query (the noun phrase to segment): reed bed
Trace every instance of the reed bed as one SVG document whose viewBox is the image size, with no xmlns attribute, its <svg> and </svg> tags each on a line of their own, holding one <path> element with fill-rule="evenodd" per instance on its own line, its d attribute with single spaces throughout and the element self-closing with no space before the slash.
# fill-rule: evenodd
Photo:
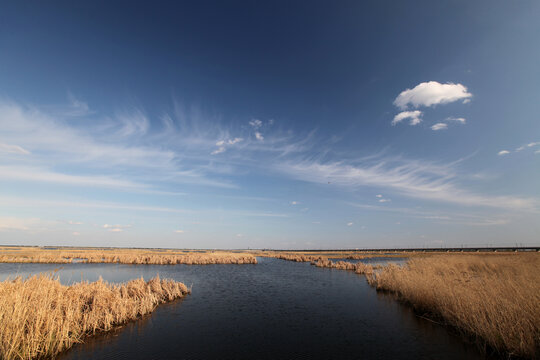
<svg viewBox="0 0 540 360">
<path fill-rule="evenodd" d="M 115 285 L 99 280 L 95 282 L 83 282 L 67 286 L 63 285 L 49 274 L 39 274 L 24 280 L 20 278 L 0 282 L 0 358 L 5 360 L 20 359 L 51 358 L 74 344 L 82 341 L 84 337 L 102 331 L 107 331 L 118 325 L 152 312 L 157 305 L 182 297 L 191 291 L 182 283 L 157 277 L 146 282 L 142 279 L 133 280 L 123 284 Z"/>
<path fill-rule="evenodd" d="M 257 259 L 252 254 L 214 251 L 210 252 L 164 251 L 132 249 L 75 249 L 77 250 L 31 248 L 18 250 L 8 250 L 4 248 L 0 248 L 0 262 L 9 263 L 70 263 L 75 261 L 91 263 L 108 263 L 141 264 L 171 265 L 178 264 L 196 265 L 219 264 L 257 264 Z"/>
<path fill-rule="evenodd" d="M 348 270 L 353 271 L 358 274 L 367 274 L 365 275 L 373 274 L 374 270 L 381 268 L 379 265 L 374 266 L 369 264 L 359 263 L 353 263 L 344 261 L 340 261 L 334 262 L 330 260 L 326 259 L 320 259 L 311 263 L 311 264 L 317 267 L 330 268 L 344 270 Z"/>
<path fill-rule="evenodd" d="M 275 258 L 289 261 L 300 262 L 309 262 L 316 261 L 324 258 L 320 256 L 307 255 L 299 254 L 278 254 L 272 257 L 276 257 Z"/>
<path fill-rule="evenodd" d="M 368 281 L 379 290 L 395 293 L 399 299 L 412 305 L 416 311 L 428 317 L 454 327 L 465 334 L 475 339 L 485 348 L 490 348 L 511 357 L 516 356 L 528 358 L 537 358 L 540 352 L 540 254 L 536 253 L 523 254 L 457 255 L 437 256 L 411 259 L 406 266 L 389 265 L 378 272 L 368 276 Z"/>
</svg>

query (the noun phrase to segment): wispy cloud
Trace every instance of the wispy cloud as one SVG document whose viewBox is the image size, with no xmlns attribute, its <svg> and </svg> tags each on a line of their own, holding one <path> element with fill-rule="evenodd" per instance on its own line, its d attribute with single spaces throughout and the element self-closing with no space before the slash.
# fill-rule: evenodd
<svg viewBox="0 0 540 360">
<path fill-rule="evenodd" d="M 284 172 L 297 179 L 314 183 L 325 184 L 330 183 L 345 187 L 354 188 L 368 186 L 376 188 L 385 188 L 399 194 L 413 198 L 470 206 L 483 206 L 518 210 L 516 209 L 529 210 L 536 209 L 536 200 L 511 196 L 487 195 L 480 195 L 461 188 L 457 180 L 458 176 L 454 164 L 438 164 L 400 158 L 382 158 L 375 162 L 374 161 L 358 164 L 339 162 L 302 161 L 285 163 L 277 166 L 277 170 Z"/>
<path fill-rule="evenodd" d="M 31 153 L 27 150 L 17 145 L 12 145 L 1 143 L 0 144 L 0 152 L 10 153 L 14 154 L 18 154 L 27 155 Z"/>
<path fill-rule="evenodd" d="M 131 189 L 141 189 L 149 187 L 143 184 L 137 183 L 127 180 L 117 179 L 112 177 L 102 176 L 93 176 L 73 175 L 58 173 L 43 169 L 33 167 L 11 166 L 0 166 L 0 180 L 28 181 L 31 182 L 45 182 L 77 186 L 100 187 L 114 188 Z"/>
<path fill-rule="evenodd" d="M 432 124 L 431 129 L 434 131 L 446 130 L 448 127 L 448 125 L 444 123 L 437 123 L 433 125 Z"/>
<path fill-rule="evenodd" d="M 510 154 L 510 151 L 506 150 L 502 150 L 498 152 L 498 155 L 501 156 L 505 155 Z"/>
<path fill-rule="evenodd" d="M 467 123 L 466 122 L 466 119 L 462 117 L 448 117 L 444 120 L 450 122 L 457 122 L 463 124 Z"/>
<path fill-rule="evenodd" d="M 132 225 L 126 225 L 114 224 L 116 225 L 109 224 L 105 224 L 104 223 L 103 228 L 110 232 L 123 232 L 124 230 L 132 227 Z"/>
</svg>

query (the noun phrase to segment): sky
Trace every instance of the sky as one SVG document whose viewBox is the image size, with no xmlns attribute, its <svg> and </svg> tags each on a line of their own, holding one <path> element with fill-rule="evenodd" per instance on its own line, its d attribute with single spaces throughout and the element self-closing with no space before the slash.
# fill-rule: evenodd
<svg viewBox="0 0 540 360">
<path fill-rule="evenodd" d="M 540 5 L 539 1 L 382 1 L 256 1 L 142 2 L 128 1 L 58 2 L 21 1 L 0 3 L 0 244 L 190 248 L 254 248 L 299 249 L 540 245 Z"/>
</svg>

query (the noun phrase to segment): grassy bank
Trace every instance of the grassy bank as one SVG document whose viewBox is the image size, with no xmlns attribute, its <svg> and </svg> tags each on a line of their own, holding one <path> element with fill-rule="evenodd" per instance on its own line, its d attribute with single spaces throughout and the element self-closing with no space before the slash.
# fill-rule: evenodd
<svg viewBox="0 0 540 360">
<path fill-rule="evenodd" d="M 381 268 L 381 265 L 372 265 L 359 262 L 357 263 L 353 263 L 344 261 L 340 261 L 334 262 L 330 260 L 326 259 L 320 259 L 311 263 L 317 267 L 331 268 L 343 270 L 347 270 L 354 271 L 358 274 L 364 274 L 368 275 L 373 273 L 375 269 Z"/>
<path fill-rule="evenodd" d="M 379 290 L 395 293 L 401 300 L 410 304 L 421 314 L 454 327 L 468 336 L 477 339 L 478 343 L 496 350 L 502 354 L 531 358 L 537 358 L 540 354 L 540 253 L 517 254 L 461 255 L 442 255 L 411 259 L 405 267 L 390 265 L 368 277 L 368 281 Z"/>
<path fill-rule="evenodd" d="M 197 252 L 172 250 L 134 249 L 121 249 L 117 248 L 101 249 L 69 249 L 65 248 L 51 249 L 46 249 L 37 247 L 21 248 L 0 248 L 0 262 L 9 263 L 70 263 L 76 261 L 95 263 L 151 264 L 162 265 L 184 264 L 191 265 L 224 264 L 257 264 L 256 257 L 251 254 L 234 252 L 220 251 Z"/>
<path fill-rule="evenodd" d="M 182 297 L 189 292 L 184 284 L 171 280 L 162 280 L 157 277 L 147 282 L 142 279 L 135 280 L 119 285 L 108 284 L 102 280 L 90 283 L 82 282 L 69 286 L 65 286 L 51 276 L 42 274 L 25 279 L 6 280 L 0 283 L 0 358 L 5 360 L 18 359 L 50 358 L 62 351 L 71 347 L 74 343 L 81 342 L 85 336 L 112 329 L 116 325 L 135 319 L 140 316 L 151 312 L 159 304 Z"/>
</svg>

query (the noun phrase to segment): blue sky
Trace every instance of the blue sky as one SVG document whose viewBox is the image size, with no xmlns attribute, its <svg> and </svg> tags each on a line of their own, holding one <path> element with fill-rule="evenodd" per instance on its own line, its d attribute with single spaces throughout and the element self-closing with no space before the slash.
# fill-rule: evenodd
<svg viewBox="0 0 540 360">
<path fill-rule="evenodd" d="M 0 4 L 0 244 L 121 246 L 195 248 L 336 248 L 540 244 L 540 46 L 540 3 L 536 1 L 445 1 L 237 2 L 201 2 L 196 3 L 74 2 L 17 2 Z"/>
</svg>

